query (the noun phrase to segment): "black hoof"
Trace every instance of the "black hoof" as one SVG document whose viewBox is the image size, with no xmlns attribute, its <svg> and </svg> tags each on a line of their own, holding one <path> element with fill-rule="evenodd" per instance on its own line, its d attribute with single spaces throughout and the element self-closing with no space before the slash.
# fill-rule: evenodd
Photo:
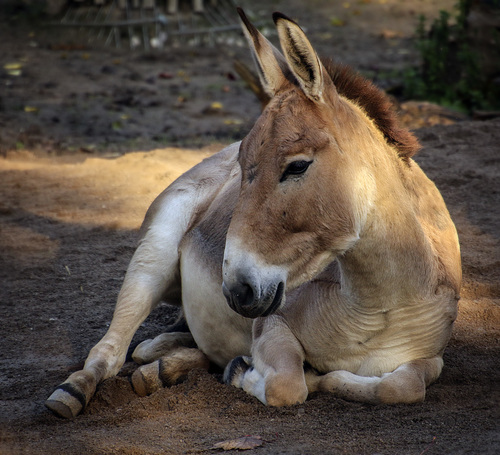
<svg viewBox="0 0 500 455">
<path fill-rule="evenodd" d="M 242 356 L 238 356 L 231 361 L 226 367 L 224 372 L 223 379 L 224 383 L 230 385 L 238 386 L 239 380 L 243 374 L 251 368 L 252 368 L 251 361 L 251 357 Z"/>
<path fill-rule="evenodd" d="M 86 399 L 85 395 L 71 384 L 69 383 L 64 383 L 59 386 L 56 389 L 46 401 L 45 406 L 55 414 L 60 417 L 68 419 L 71 419 L 75 417 L 83 411 L 86 405 Z"/>
</svg>

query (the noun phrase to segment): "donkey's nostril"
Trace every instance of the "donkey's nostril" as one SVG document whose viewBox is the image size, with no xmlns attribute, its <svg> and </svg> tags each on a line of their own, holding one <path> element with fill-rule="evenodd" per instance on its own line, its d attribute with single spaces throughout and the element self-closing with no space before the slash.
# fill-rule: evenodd
<svg viewBox="0 0 500 455">
<path fill-rule="evenodd" d="M 254 303 L 254 293 L 252 288 L 249 284 L 245 283 L 239 283 L 231 289 L 231 293 L 233 298 L 237 301 L 239 305 L 243 307 L 251 305 Z"/>
<path fill-rule="evenodd" d="M 257 295 L 251 285 L 244 281 L 239 281 L 228 286 L 226 283 L 223 283 L 222 289 L 229 306 L 235 311 L 246 317 L 257 317 L 261 312 L 257 303 L 256 306 Z"/>
</svg>

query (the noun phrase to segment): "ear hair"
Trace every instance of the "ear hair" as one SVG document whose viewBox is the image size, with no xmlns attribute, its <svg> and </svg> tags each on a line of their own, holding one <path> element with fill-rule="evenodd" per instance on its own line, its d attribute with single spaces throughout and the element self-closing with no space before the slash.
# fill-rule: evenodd
<svg viewBox="0 0 500 455">
<path fill-rule="evenodd" d="M 277 27 L 282 49 L 289 67 L 296 78 L 307 97 L 314 101 L 323 101 L 322 95 L 324 84 L 323 67 L 316 53 L 305 34 L 296 22 L 279 12 L 273 13 L 273 19 Z"/>
<path fill-rule="evenodd" d="M 252 53 L 262 85 L 267 94 L 273 97 L 276 92 L 286 79 L 286 74 L 289 73 L 287 62 L 279 50 L 274 47 L 256 28 L 248 19 L 242 8 L 236 8 L 241 19 L 242 29 L 252 51 Z"/>
</svg>

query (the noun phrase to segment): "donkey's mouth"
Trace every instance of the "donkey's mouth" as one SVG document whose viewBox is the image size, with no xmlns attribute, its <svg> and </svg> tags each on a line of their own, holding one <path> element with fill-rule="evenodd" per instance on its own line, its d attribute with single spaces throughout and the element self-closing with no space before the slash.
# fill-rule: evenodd
<svg viewBox="0 0 500 455">
<path fill-rule="evenodd" d="M 261 316 L 264 317 L 269 315 L 273 313 L 278 309 L 282 302 L 284 294 L 284 283 L 280 282 L 278 285 L 274 298 L 272 301 L 270 306 L 264 312 Z"/>
<path fill-rule="evenodd" d="M 283 301 L 285 284 L 281 281 L 276 287 L 270 290 L 260 298 L 257 298 L 251 286 L 247 284 L 241 285 L 241 284 L 228 288 L 224 282 L 222 286 L 224 295 L 230 308 L 242 316 L 249 318 L 265 317 L 275 312 L 279 307 Z"/>
</svg>

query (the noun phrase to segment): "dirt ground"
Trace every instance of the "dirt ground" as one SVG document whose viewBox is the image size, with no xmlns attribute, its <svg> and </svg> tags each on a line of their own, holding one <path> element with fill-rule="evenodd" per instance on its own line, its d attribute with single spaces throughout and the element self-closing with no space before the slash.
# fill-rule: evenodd
<svg viewBox="0 0 500 455">
<path fill-rule="evenodd" d="M 451 118 L 431 115 L 424 104 L 406 106 L 407 124 L 426 127 L 415 130 L 424 147 L 416 159 L 442 192 L 458 229 L 462 249 L 464 280 L 457 323 L 447 351 L 442 376 L 428 390 L 426 402 L 414 405 L 372 406 L 340 400 L 328 394 L 313 394 L 304 405 L 282 408 L 267 408 L 241 391 L 222 384 L 219 372 L 191 372 L 186 382 L 143 398 L 135 396 L 127 378 L 135 366 L 128 362 L 119 376 L 104 382 L 83 414 L 70 422 L 57 418 L 44 408 L 44 399 L 73 371 L 80 368 L 88 352 L 106 331 L 123 276 L 135 247 L 138 228 L 151 201 L 172 180 L 208 154 L 246 133 L 260 112 L 259 104 L 235 73 L 231 61 L 236 57 L 250 63 L 247 49 L 234 45 L 205 48 L 182 47 L 149 53 L 77 46 L 62 32 L 4 19 L 0 32 L 0 252 L 0 454 L 110 454 L 211 453 L 216 443 L 249 435 L 261 436 L 262 445 L 252 451 L 264 454 L 495 454 L 500 452 L 499 406 L 500 306 L 500 120 L 453 122 Z M 319 0 L 312 2 L 252 2 L 256 14 L 278 9 L 301 20 L 318 50 L 357 66 L 386 88 L 398 82 L 394 75 L 416 57 L 410 41 L 419 12 L 436 15 L 438 8 L 455 2 L 377 0 L 333 3 Z M 158 335 L 174 316 L 173 309 L 162 303 L 139 329 L 133 342 Z M 21 63 L 20 75 L 8 74 L 4 64 Z"/>
</svg>

